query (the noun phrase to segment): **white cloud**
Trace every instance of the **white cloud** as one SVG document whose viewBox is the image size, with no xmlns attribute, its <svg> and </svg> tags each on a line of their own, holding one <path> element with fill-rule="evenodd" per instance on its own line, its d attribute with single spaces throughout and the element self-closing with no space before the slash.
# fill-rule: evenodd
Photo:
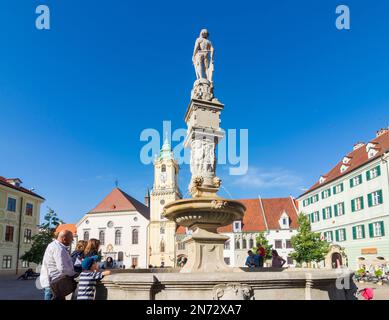
<svg viewBox="0 0 389 320">
<path fill-rule="evenodd" d="M 258 167 L 254 167 L 250 166 L 248 170 L 247 174 L 243 175 L 239 177 L 235 176 L 231 178 L 231 184 L 238 185 L 243 188 L 246 187 L 266 188 L 283 187 L 296 187 L 301 184 L 302 178 L 298 176 L 290 170 L 283 168 L 271 168 L 267 169 Z"/>
</svg>

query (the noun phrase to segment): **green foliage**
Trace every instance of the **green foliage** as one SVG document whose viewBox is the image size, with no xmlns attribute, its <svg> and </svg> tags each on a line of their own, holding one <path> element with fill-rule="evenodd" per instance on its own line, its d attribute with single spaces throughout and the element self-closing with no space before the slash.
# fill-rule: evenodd
<svg viewBox="0 0 389 320">
<path fill-rule="evenodd" d="M 273 258 L 272 257 L 271 253 L 272 247 L 272 245 L 269 245 L 264 233 L 265 232 L 261 232 L 256 238 L 256 242 L 257 246 L 260 245 L 265 249 L 266 254 L 265 256 L 265 260 Z M 257 255 L 257 248 L 253 248 L 251 249 L 255 255 L 256 253 Z"/>
<path fill-rule="evenodd" d="M 381 278 L 383 275 L 383 271 L 381 269 L 377 269 L 376 271 L 375 269 L 375 275 L 377 278 Z"/>
<path fill-rule="evenodd" d="M 311 231 L 311 226 L 307 216 L 300 212 L 298 219 L 298 224 L 299 226 L 297 235 L 293 236 L 291 240 L 292 245 L 295 251 L 290 254 L 290 257 L 300 264 L 304 262 L 309 263 L 313 261 L 315 262 L 319 262 L 323 260 L 329 251 L 329 245 L 327 241 L 321 240 L 320 233 L 318 233 Z"/>
<path fill-rule="evenodd" d="M 32 237 L 32 245 L 30 250 L 26 251 L 24 255 L 21 256 L 21 260 L 31 262 L 37 264 L 41 263 L 43 259 L 44 253 L 48 245 L 53 241 L 55 229 L 60 224 L 64 222 L 59 219 L 56 213 L 50 208 L 48 208 L 48 211 L 44 217 L 44 221 L 39 227 L 39 232 Z"/>
</svg>

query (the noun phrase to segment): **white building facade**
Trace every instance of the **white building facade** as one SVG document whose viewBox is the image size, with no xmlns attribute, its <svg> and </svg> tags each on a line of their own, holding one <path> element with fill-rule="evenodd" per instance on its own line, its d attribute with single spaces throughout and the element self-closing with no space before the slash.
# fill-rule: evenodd
<svg viewBox="0 0 389 320">
<path fill-rule="evenodd" d="M 389 169 L 388 165 L 389 153 L 389 130 L 381 129 L 377 134 L 376 138 L 368 143 L 359 143 L 354 146 L 353 151 L 344 157 L 330 172 L 320 177 L 319 181 L 306 192 L 298 198 L 299 207 L 301 211 L 308 215 L 311 222 L 312 230 L 320 232 L 327 241 L 343 248 L 347 259 L 341 263 L 346 264 L 352 269 L 356 269 L 365 260 L 370 260 L 374 258 L 389 259 Z"/>
<path fill-rule="evenodd" d="M 103 261 L 111 256 L 115 262 L 117 267 L 131 268 L 146 268 L 148 265 L 147 248 L 149 215 L 149 208 L 124 192 L 118 188 L 115 188 L 92 210 L 83 217 L 77 224 L 77 240 L 88 240 L 94 238 L 100 240 L 100 247 Z"/>
</svg>

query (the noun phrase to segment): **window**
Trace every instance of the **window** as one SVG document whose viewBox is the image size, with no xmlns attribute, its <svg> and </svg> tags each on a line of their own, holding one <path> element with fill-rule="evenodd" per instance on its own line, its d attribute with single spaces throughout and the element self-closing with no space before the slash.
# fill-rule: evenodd
<svg viewBox="0 0 389 320">
<path fill-rule="evenodd" d="M 12 212 L 16 212 L 16 199 L 8 197 L 7 208 L 7 210 Z"/>
<path fill-rule="evenodd" d="M 32 230 L 30 229 L 25 229 L 24 232 L 24 243 L 31 243 L 32 234 Z"/>
<path fill-rule="evenodd" d="M 99 240 L 101 245 L 104 245 L 105 243 L 105 232 L 104 230 L 100 230 L 99 233 Z"/>
<path fill-rule="evenodd" d="M 230 258 L 228 257 L 224 257 L 224 262 L 228 265 L 230 265 Z"/>
<path fill-rule="evenodd" d="M 315 202 L 319 201 L 319 195 L 317 194 L 315 195 L 313 195 L 310 199 L 310 203 L 315 203 Z"/>
<path fill-rule="evenodd" d="M 26 215 L 28 216 L 32 216 L 33 214 L 33 204 L 29 203 L 27 203 L 26 206 Z"/>
<path fill-rule="evenodd" d="M 363 197 L 359 197 L 357 198 L 356 198 L 352 200 L 351 201 L 351 206 L 352 212 L 358 211 L 363 209 L 364 208 L 364 204 Z"/>
<path fill-rule="evenodd" d="M 331 188 L 327 189 L 323 191 L 322 192 L 322 199 L 323 199 L 327 198 L 331 196 L 331 189 L 329 189 Z"/>
<path fill-rule="evenodd" d="M 275 248 L 278 249 L 282 249 L 282 240 L 275 240 Z"/>
<path fill-rule="evenodd" d="M 291 240 L 286 240 L 286 248 L 288 249 L 292 249 L 293 248 L 292 245 Z"/>
<path fill-rule="evenodd" d="M 225 242 L 224 247 L 225 250 L 230 250 L 230 240 L 229 240 Z"/>
<path fill-rule="evenodd" d="M 358 185 L 362 183 L 362 176 L 361 174 L 351 179 L 350 180 L 350 186 L 351 188 Z"/>
<path fill-rule="evenodd" d="M 282 220 L 282 224 L 285 225 L 287 225 L 287 218 L 283 218 Z"/>
<path fill-rule="evenodd" d="M 333 187 L 333 194 L 337 194 L 343 191 L 344 190 L 343 183 L 341 183 Z"/>
<path fill-rule="evenodd" d="M 382 221 L 378 222 L 370 223 L 369 226 L 369 234 L 371 238 L 376 237 L 381 237 L 385 235 L 384 230 L 384 222 Z"/>
<path fill-rule="evenodd" d="M 381 173 L 380 166 L 378 166 L 372 169 L 367 171 L 366 174 L 366 180 L 368 181 L 377 177 L 381 175 Z"/>
<path fill-rule="evenodd" d="M 325 240 L 328 242 L 332 242 L 333 240 L 333 235 L 332 231 L 328 231 L 324 233 Z"/>
<path fill-rule="evenodd" d="M 249 247 L 251 250 L 254 246 L 254 241 L 255 240 L 251 239 L 249 241 Z"/>
<path fill-rule="evenodd" d="M 88 241 L 89 239 L 89 231 L 84 231 L 84 233 L 83 237 L 84 241 Z"/>
<path fill-rule="evenodd" d="M 139 242 L 139 234 L 138 229 L 133 229 L 132 232 L 132 244 L 138 244 Z M 164 229 L 162 226 L 161 229 L 163 228 L 163 232 L 164 234 Z M 162 232 L 161 233 L 162 235 Z"/>
<path fill-rule="evenodd" d="M 373 192 L 369 194 L 368 195 L 368 206 L 370 207 L 378 205 L 383 203 L 382 190 L 378 190 L 378 191 Z"/>
<path fill-rule="evenodd" d="M 247 241 L 248 240 L 244 239 L 242 241 L 242 249 L 247 249 Z"/>
<path fill-rule="evenodd" d="M 308 199 L 310 198 L 303 200 L 303 205 L 304 207 L 309 205 L 310 200 Z"/>
<path fill-rule="evenodd" d="M 293 259 L 291 257 L 287 257 L 287 264 L 289 265 L 293 265 Z"/>
<path fill-rule="evenodd" d="M 332 211 L 330 205 L 329 207 L 323 208 L 322 215 L 323 213 L 323 220 L 330 219 L 332 216 Z"/>
<path fill-rule="evenodd" d="M 314 223 L 319 221 L 320 219 L 319 211 L 317 211 L 310 214 L 310 219 L 311 223 Z"/>
<path fill-rule="evenodd" d="M 121 230 L 117 229 L 115 232 L 115 245 L 121 245 Z"/>
<path fill-rule="evenodd" d="M 335 216 L 341 216 L 345 214 L 344 206 L 344 202 L 343 202 L 336 204 L 334 207 Z"/>
<path fill-rule="evenodd" d="M 137 267 L 138 265 L 138 257 L 132 257 L 131 260 L 132 267 Z"/>
<path fill-rule="evenodd" d="M 165 234 L 165 229 L 162 225 L 160 228 L 160 234 Z"/>
<path fill-rule="evenodd" d="M 238 240 L 236 240 L 236 245 L 235 246 L 236 248 L 234 249 L 240 249 L 240 241 Z"/>
<path fill-rule="evenodd" d="M 365 237 L 365 230 L 364 225 L 357 225 L 359 226 L 355 226 L 352 228 L 353 232 L 353 239 L 355 240 L 360 239 L 364 239 Z"/>
<path fill-rule="evenodd" d="M 22 268 L 29 268 L 29 266 L 30 266 L 28 261 L 22 261 Z"/>
<path fill-rule="evenodd" d="M 165 252 L 165 244 L 164 240 L 161 240 L 160 245 L 160 252 L 163 253 Z"/>
<path fill-rule="evenodd" d="M 344 229 L 340 229 L 335 231 L 335 237 L 337 242 L 341 242 L 346 240 L 346 230 Z"/>
<path fill-rule="evenodd" d="M 161 168 L 161 172 L 166 172 L 166 166 L 164 163 Z"/>
<path fill-rule="evenodd" d="M 185 250 L 185 243 L 181 241 L 179 242 L 178 243 L 178 250 Z"/>
<path fill-rule="evenodd" d="M 123 260 L 124 255 L 122 251 L 120 251 L 118 252 L 118 256 L 117 260 L 118 262 L 122 262 Z"/>
<path fill-rule="evenodd" d="M 12 226 L 6 226 L 5 241 L 8 242 L 13 242 L 14 234 L 14 227 Z"/>
<path fill-rule="evenodd" d="M 235 221 L 233 227 L 234 225 L 234 232 L 241 232 L 241 221 Z"/>
<path fill-rule="evenodd" d="M 2 268 L 5 269 L 11 269 L 12 265 L 12 256 L 8 255 L 4 255 L 6 256 L 3 256 Z"/>
</svg>

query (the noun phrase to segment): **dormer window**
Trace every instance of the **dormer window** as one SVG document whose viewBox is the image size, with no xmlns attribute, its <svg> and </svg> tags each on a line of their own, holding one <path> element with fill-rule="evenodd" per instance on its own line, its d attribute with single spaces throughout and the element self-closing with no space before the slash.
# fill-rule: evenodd
<svg viewBox="0 0 389 320">
<path fill-rule="evenodd" d="M 284 211 L 281 216 L 279 220 L 279 224 L 281 229 L 288 229 L 289 227 L 289 217 L 285 211 Z"/>
<path fill-rule="evenodd" d="M 321 176 L 319 180 L 320 185 L 321 184 L 325 182 L 326 178 L 325 176 Z"/>
<path fill-rule="evenodd" d="M 235 221 L 233 224 L 233 232 L 241 232 L 241 221 Z"/>
<path fill-rule="evenodd" d="M 19 178 L 13 178 L 11 179 L 7 179 L 7 182 L 16 187 L 21 187 L 19 186 L 23 183 L 22 182 Z"/>
<path fill-rule="evenodd" d="M 343 164 L 340 169 L 341 174 L 342 173 L 345 172 L 348 168 L 350 166 Z"/>
<path fill-rule="evenodd" d="M 343 156 L 342 163 L 344 164 L 348 164 L 350 162 L 351 158 L 352 157 L 345 156 L 344 158 Z"/>
<path fill-rule="evenodd" d="M 368 157 L 369 159 L 375 156 L 378 152 L 378 150 L 377 150 L 373 148 L 369 150 L 368 153 Z"/>
<path fill-rule="evenodd" d="M 364 146 L 364 143 L 363 142 L 360 142 L 356 143 L 353 147 L 354 152 L 355 150 L 359 149 L 359 148 Z"/>
</svg>

